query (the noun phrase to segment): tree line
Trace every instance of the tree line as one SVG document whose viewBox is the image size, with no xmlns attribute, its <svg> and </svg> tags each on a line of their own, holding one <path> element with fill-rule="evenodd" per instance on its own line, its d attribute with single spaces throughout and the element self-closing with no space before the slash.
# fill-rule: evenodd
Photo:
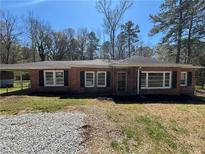
<svg viewBox="0 0 205 154">
<path fill-rule="evenodd" d="M 140 27 L 131 21 L 129 21 L 122 23 L 123 16 L 129 9 L 133 7 L 133 0 L 120 0 L 119 3 L 114 6 L 111 0 L 98 0 L 96 3 L 96 10 L 103 15 L 103 33 L 105 33 L 108 39 L 103 42 L 101 38 L 97 33 L 86 28 L 81 28 L 77 30 L 69 27 L 59 31 L 54 31 L 49 23 L 40 19 L 39 17 L 30 12 L 20 23 L 20 19 L 7 12 L 0 11 L 0 50 L 1 63 L 13 63 L 32 62 L 50 60 L 83 60 L 100 58 L 103 59 L 123 59 L 133 55 L 146 56 L 154 56 L 165 61 L 174 61 L 177 63 L 191 63 L 201 65 L 205 65 L 205 1 L 199 0 L 166 0 L 161 4 L 159 13 L 150 15 L 153 26 L 149 33 L 149 38 L 156 34 L 161 33 L 162 37 L 161 41 L 154 47 L 143 44 L 143 40 L 139 39 Z"/>
</svg>

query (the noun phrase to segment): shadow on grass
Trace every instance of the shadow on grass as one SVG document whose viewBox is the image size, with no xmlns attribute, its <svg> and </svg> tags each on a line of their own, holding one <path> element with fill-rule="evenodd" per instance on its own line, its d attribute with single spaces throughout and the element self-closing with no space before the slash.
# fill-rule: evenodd
<svg viewBox="0 0 205 154">
<path fill-rule="evenodd" d="M 113 99 L 116 104 L 146 104 L 153 103 L 170 104 L 198 104 L 205 105 L 205 96 L 195 96 L 179 95 L 139 95 L 141 96 L 124 97 L 113 97 Z"/>
<path fill-rule="evenodd" d="M 117 104 L 147 104 L 152 103 L 171 104 L 193 104 L 197 105 L 202 104 L 200 105 L 205 105 L 205 96 L 199 96 L 175 95 L 147 95 L 127 96 L 103 96 L 99 97 L 99 95 L 91 94 L 90 95 L 86 94 L 75 94 L 67 92 L 51 92 L 35 93 L 31 93 L 30 89 L 23 89 L 25 90 L 20 90 L 12 92 L 0 94 L 2 95 L 1 96 L 21 95 L 35 96 L 50 97 L 58 97 L 61 99 L 67 99 L 65 98 L 72 99 L 83 99 L 96 98 L 100 100 L 112 100 Z"/>
<path fill-rule="evenodd" d="M 28 87 L 27 89 L 19 90 L 12 91 L 8 92 L 7 93 L 5 89 L 5 92 L 1 93 L 0 96 L 6 96 L 19 95 L 30 95 L 31 93 L 30 94 L 30 90 Z"/>
</svg>

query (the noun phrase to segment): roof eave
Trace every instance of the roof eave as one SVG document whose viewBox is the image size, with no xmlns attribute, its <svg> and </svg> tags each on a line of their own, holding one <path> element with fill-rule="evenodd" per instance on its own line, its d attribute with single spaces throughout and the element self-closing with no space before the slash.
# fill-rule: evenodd
<svg viewBox="0 0 205 154">
<path fill-rule="evenodd" d="M 196 66 L 184 64 L 115 64 L 111 66 L 116 67 L 173 67 L 188 68 L 193 68 L 198 69 L 205 68 L 201 66 Z"/>
</svg>

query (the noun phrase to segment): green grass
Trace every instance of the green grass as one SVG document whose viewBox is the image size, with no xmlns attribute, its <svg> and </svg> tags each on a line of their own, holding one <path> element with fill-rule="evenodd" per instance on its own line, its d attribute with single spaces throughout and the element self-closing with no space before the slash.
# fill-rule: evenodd
<svg viewBox="0 0 205 154">
<path fill-rule="evenodd" d="M 171 124 L 170 123 L 170 128 L 178 134 L 183 134 L 188 135 L 188 130 L 186 128 L 180 127 L 176 120 L 170 120 Z"/>
<path fill-rule="evenodd" d="M 99 138 L 107 139 L 109 141 L 110 147 L 104 147 L 105 148 L 110 148 L 117 153 L 188 153 L 203 152 L 204 146 L 204 130 L 205 126 L 204 122 L 205 116 L 205 105 L 200 103 L 194 102 L 186 104 L 165 103 L 161 104 L 160 103 L 150 104 L 149 103 L 143 104 L 138 103 L 138 104 L 133 103 L 127 104 L 118 104 L 101 102 L 96 99 L 63 98 L 55 96 L 45 97 L 47 96 L 5 96 L 0 98 L 0 114 L 17 114 L 20 112 L 34 112 L 38 111 L 49 112 L 54 112 L 60 110 L 69 111 L 69 108 L 65 108 L 65 106 L 76 106 L 76 111 L 85 111 L 86 114 L 94 115 L 96 119 L 92 121 L 91 125 L 96 122 L 96 129 L 101 120 L 99 115 L 104 114 L 101 127 L 107 133 L 107 127 L 104 128 L 104 123 L 109 125 L 110 130 L 116 130 L 120 133 L 113 138 L 112 137 L 104 138 L 108 135 L 103 136 L 99 135 Z M 99 132 L 95 132 L 96 134 L 103 134 L 101 130 Z M 104 144 L 100 142 L 100 146 L 102 148 Z M 96 142 L 100 140 L 101 139 L 96 139 Z M 204 98 L 205 96 L 199 96 Z"/>
<path fill-rule="evenodd" d="M 200 85 L 196 85 L 195 88 L 196 89 L 198 90 L 205 90 L 205 84 L 203 89 L 202 88 L 202 86 Z"/>
<path fill-rule="evenodd" d="M 71 105 L 84 105 L 89 103 L 89 99 L 62 99 L 58 97 L 46 97 L 36 96 L 32 96 L 12 97 L 12 96 L 7 99 L 4 100 L 4 98 L 0 99 L 0 113 L 3 114 L 16 114 L 22 110 L 33 111 L 53 112 L 54 112 L 61 109 L 66 106 Z"/>
<path fill-rule="evenodd" d="M 12 92 L 21 90 L 22 84 L 21 86 L 21 81 L 14 81 L 14 86 L 13 87 L 9 87 L 8 90 L 8 92 Z M 23 80 L 23 89 L 25 89 L 29 88 L 30 82 L 29 80 Z M 0 94 L 6 93 L 7 92 L 7 88 L 0 88 Z"/>
<path fill-rule="evenodd" d="M 119 141 L 113 140 L 111 143 L 111 147 L 114 149 L 119 149 L 120 147 L 119 143 L 117 142 Z"/>
<path fill-rule="evenodd" d="M 112 108 L 109 107 L 106 117 L 111 121 L 116 124 L 121 131 L 123 135 L 122 139 L 115 140 L 117 145 L 112 148 L 119 153 L 140 153 L 144 151 L 147 153 L 194 153 L 194 149 L 200 151 L 200 149 L 195 147 L 190 147 L 190 144 L 203 148 L 204 138 L 203 140 L 205 124 L 204 126 L 205 110 L 205 106 L 202 104 L 190 104 L 190 102 L 187 104 L 169 104 L 169 102 L 166 104 L 133 104 L 133 102 L 130 104 L 124 104 L 116 105 Z M 196 121 L 198 125 L 195 125 Z"/>
<path fill-rule="evenodd" d="M 159 142 L 164 142 L 168 144 L 171 148 L 176 149 L 177 147 L 178 146 L 174 143 L 174 139 L 173 136 L 169 134 L 165 127 L 164 127 L 160 121 L 152 117 L 150 117 L 146 115 L 145 116 L 141 116 L 136 119 L 139 123 L 141 123 L 145 125 L 145 129 L 150 138 L 151 138 Z"/>
</svg>

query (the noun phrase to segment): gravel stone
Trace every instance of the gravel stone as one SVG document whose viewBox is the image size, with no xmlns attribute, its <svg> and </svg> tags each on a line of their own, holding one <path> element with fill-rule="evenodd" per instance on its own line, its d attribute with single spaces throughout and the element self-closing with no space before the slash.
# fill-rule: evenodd
<svg viewBox="0 0 205 154">
<path fill-rule="evenodd" d="M 80 145 L 81 142 L 83 142 L 82 130 L 81 128 L 84 124 L 85 114 L 81 113 L 55 112 L 57 113 L 44 113 L 41 112 L 37 113 L 32 113 L 13 116 L 0 116 L 0 153 L 6 154 L 9 153 L 36 153 L 43 154 L 47 153 L 51 154 L 56 153 L 68 153 L 70 154 L 77 153 L 82 150 L 83 146 Z"/>
</svg>

